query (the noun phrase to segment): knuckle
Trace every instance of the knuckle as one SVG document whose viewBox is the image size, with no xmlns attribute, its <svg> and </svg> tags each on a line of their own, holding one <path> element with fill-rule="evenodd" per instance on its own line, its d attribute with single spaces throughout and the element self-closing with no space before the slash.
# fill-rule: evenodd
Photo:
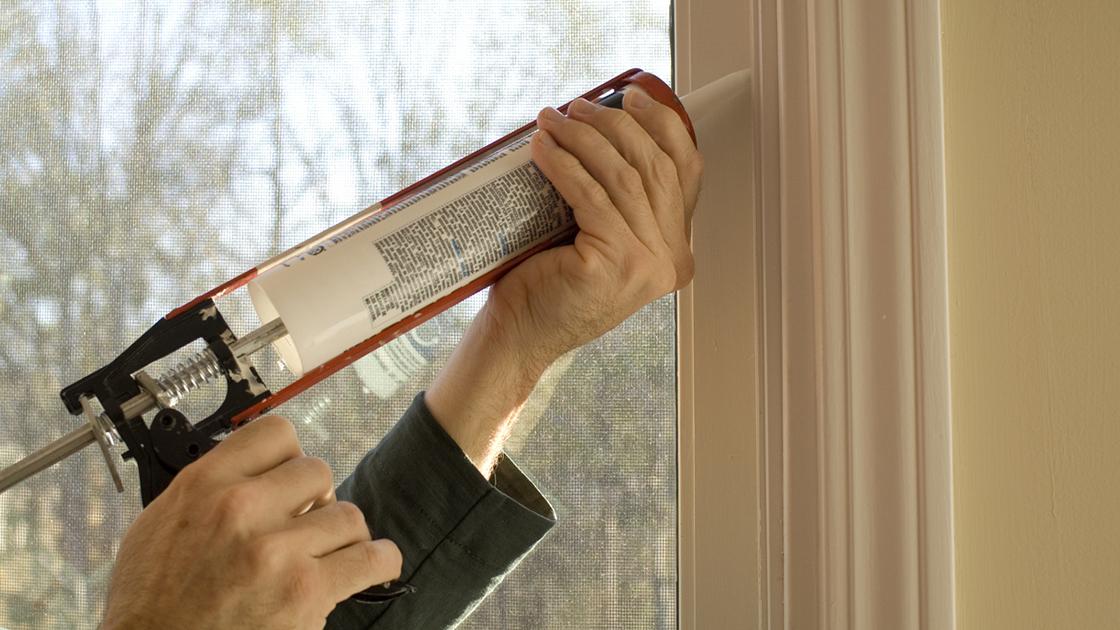
<svg viewBox="0 0 1120 630">
<path fill-rule="evenodd" d="M 581 231 L 576 237 L 575 245 L 580 253 L 579 259 L 580 263 L 576 268 L 580 273 L 582 279 L 596 279 L 605 277 L 614 264 L 615 249 L 608 246 L 601 240 Z"/>
<path fill-rule="evenodd" d="M 677 271 L 671 266 L 666 269 L 662 269 L 656 276 L 654 287 L 654 299 L 658 298 L 671 292 L 677 287 Z"/>
<path fill-rule="evenodd" d="M 237 530 L 242 530 L 252 515 L 256 494 L 255 490 L 247 484 L 235 484 L 226 489 L 217 496 L 215 509 L 218 519 L 225 526 Z"/>
<path fill-rule="evenodd" d="M 247 545 L 245 552 L 245 565 L 251 574 L 258 577 L 265 576 L 275 576 L 281 571 L 284 559 L 282 543 L 273 536 L 262 536 L 255 539 Z"/>
<path fill-rule="evenodd" d="M 577 147 L 586 147 L 590 146 L 601 138 L 601 134 L 595 126 L 587 124 L 575 123 L 571 125 L 571 133 L 574 139 Z"/>
<path fill-rule="evenodd" d="M 387 560 L 384 555 L 380 550 L 378 546 L 371 544 L 363 544 L 362 547 L 364 554 L 364 558 L 367 565 L 372 568 L 380 568 Z"/>
<path fill-rule="evenodd" d="M 619 109 L 605 107 L 597 113 L 596 119 L 598 123 L 605 130 L 620 132 L 625 132 L 631 130 L 636 123 L 631 115 L 626 111 Z"/>
<path fill-rule="evenodd" d="M 287 418 L 279 418 L 275 431 L 283 436 L 284 440 L 299 445 L 299 438 L 295 427 Z"/>
<path fill-rule="evenodd" d="M 683 287 L 690 283 L 694 277 L 695 273 L 695 265 L 693 256 L 689 253 L 685 253 L 678 261 L 676 267 L 676 280 L 674 289 Z"/>
<path fill-rule="evenodd" d="M 323 459 L 316 457 L 306 457 L 308 467 L 310 474 L 316 476 L 321 485 L 329 486 L 333 486 L 333 472 L 329 465 Z"/>
<path fill-rule="evenodd" d="M 290 440 L 298 441 L 298 436 L 292 423 L 287 419 L 280 416 L 273 415 L 262 417 L 254 422 L 263 426 L 264 430 L 271 432 Z"/>
<path fill-rule="evenodd" d="M 580 159 L 571 153 L 564 153 L 559 156 L 560 165 L 567 175 L 575 177 L 585 170 L 583 164 Z"/>
<path fill-rule="evenodd" d="M 618 188 L 628 194 L 632 195 L 636 195 L 644 192 L 644 182 L 638 170 L 632 166 L 628 165 L 623 165 L 618 168 L 615 177 Z"/>
<path fill-rule="evenodd" d="M 676 282 L 677 276 L 675 272 L 671 272 L 663 275 L 662 281 L 657 288 L 654 295 L 654 299 L 657 299 L 670 293 L 671 293 L 677 289 Z"/>
<path fill-rule="evenodd" d="M 654 176 L 660 181 L 669 181 L 677 179 L 679 176 L 676 165 L 668 154 L 658 151 L 651 160 L 651 169 Z"/>
<path fill-rule="evenodd" d="M 606 208 L 613 207 L 613 203 L 609 195 L 601 185 L 596 185 L 587 187 L 586 193 L 588 202 L 595 208 Z"/>
<path fill-rule="evenodd" d="M 210 468 L 205 460 L 199 460 L 192 463 L 182 469 L 175 477 L 172 482 L 172 486 L 189 493 L 193 493 L 212 482 L 213 476 L 210 472 Z"/>
<path fill-rule="evenodd" d="M 622 271 L 623 277 L 629 287 L 643 297 L 654 289 L 656 279 L 657 259 L 641 245 L 641 252 L 636 248 L 627 257 L 625 267 Z"/>
<path fill-rule="evenodd" d="M 271 414 L 262 416 L 255 420 L 253 423 L 260 427 L 273 428 L 277 428 L 290 423 L 287 419 L 282 416 Z"/>
<path fill-rule="evenodd" d="M 698 150 L 693 150 L 686 161 L 685 167 L 688 176 L 698 181 L 702 176 L 704 169 L 704 158 Z"/>
<path fill-rule="evenodd" d="M 300 562 L 291 569 L 287 583 L 288 595 L 292 601 L 303 602 L 317 600 L 320 582 L 317 570 L 311 562 Z"/>
<path fill-rule="evenodd" d="M 663 134 L 675 132 L 677 127 L 684 128 L 684 124 L 679 115 L 671 108 L 656 100 L 654 100 L 653 106 L 648 109 L 641 115 L 643 127 L 653 133 L 659 133 Z"/>
<path fill-rule="evenodd" d="M 395 545 L 381 544 L 377 544 L 370 542 L 362 545 L 365 553 L 365 558 L 368 566 L 379 571 L 383 570 L 391 573 L 395 575 L 399 575 L 403 564 L 403 559 L 399 550 Z"/>
<path fill-rule="evenodd" d="M 359 507 L 353 503 L 345 501 L 341 501 L 336 504 L 336 509 L 340 511 L 341 517 L 347 528 L 355 531 L 365 533 L 367 540 L 369 536 L 369 528 L 365 519 L 365 515 Z"/>
<path fill-rule="evenodd" d="M 646 301 L 652 301 L 674 290 L 677 282 L 677 273 L 675 267 L 663 258 L 651 255 L 651 259 L 642 264 L 641 285 L 639 290 Z"/>
</svg>

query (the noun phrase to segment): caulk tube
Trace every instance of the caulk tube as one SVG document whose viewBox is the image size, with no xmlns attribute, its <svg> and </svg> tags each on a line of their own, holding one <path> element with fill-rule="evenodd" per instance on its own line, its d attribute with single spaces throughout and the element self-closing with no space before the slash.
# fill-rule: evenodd
<svg viewBox="0 0 1120 630">
<path fill-rule="evenodd" d="M 529 137 L 521 138 L 468 168 L 338 234 L 277 265 L 248 285 L 252 302 L 263 323 L 279 317 L 289 333 L 275 344 L 289 370 L 297 377 L 399 321 L 535 245 L 562 236 L 575 225 L 568 207 L 529 159 Z"/>
<path fill-rule="evenodd" d="M 399 335 L 413 319 L 417 324 L 489 284 L 530 253 L 571 241 L 577 229 L 570 208 L 531 160 L 529 142 L 536 127 L 530 123 L 456 169 L 426 180 L 424 189 L 408 195 L 398 194 L 259 267 L 257 277 L 249 283 L 250 297 L 262 323 L 280 318 L 289 334 L 274 344 L 291 373 L 297 378 L 387 330 Z M 655 99 L 677 109 L 691 131 L 691 124 L 671 89 L 651 74 L 638 72 L 627 83 L 640 86 Z M 621 90 L 599 99 L 603 105 L 621 107 Z"/>
</svg>

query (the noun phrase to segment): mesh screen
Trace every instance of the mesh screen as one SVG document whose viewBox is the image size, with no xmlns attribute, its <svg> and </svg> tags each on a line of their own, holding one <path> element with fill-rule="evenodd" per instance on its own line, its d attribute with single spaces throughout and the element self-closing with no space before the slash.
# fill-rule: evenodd
<svg viewBox="0 0 1120 630">
<path fill-rule="evenodd" d="M 669 1 L 603 2 L 500 0 L 465 2 L 313 2 L 245 0 L 214 2 L 52 2 L 5 0 L 0 9 L 0 464 L 6 466 L 78 425 L 57 400 L 60 388 L 106 363 L 169 309 L 531 119 L 544 104 L 558 104 L 632 66 L 670 76 Z M 539 482 L 560 512 L 561 524 L 466 623 L 468 628 L 676 628 L 675 304 L 667 297 L 648 307 L 599 341 L 564 358 L 549 372 L 523 413 L 508 449 Z M 140 509 L 133 465 L 123 466 L 127 492 L 117 495 L 97 452 L 90 448 L 0 496 L 0 628 L 95 628 L 119 539 Z M 306 451 L 329 460 L 340 480 L 433 377 L 484 297 L 476 296 L 279 408 L 298 425 Z M 244 334 L 257 324 L 244 298 L 220 304 L 237 333 Z"/>
</svg>

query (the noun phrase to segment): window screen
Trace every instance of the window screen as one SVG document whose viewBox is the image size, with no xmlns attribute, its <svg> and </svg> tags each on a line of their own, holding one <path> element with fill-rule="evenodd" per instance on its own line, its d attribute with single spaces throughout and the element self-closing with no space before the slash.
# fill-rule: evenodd
<svg viewBox="0 0 1120 630">
<path fill-rule="evenodd" d="M 669 0 L 626 2 L 551 0 L 309 2 L 251 0 L 152 2 L 5 0 L 0 11 L 0 465 L 8 465 L 78 425 L 57 400 L 60 388 L 108 362 L 164 312 L 533 118 L 541 105 L 561 103 L 631 66 L 670 76 Z M 557 505 L 561 524 L 464 625 L 469 628 L 676 628 L 676 370 L 674 301 L 667 297 L 646 308 L 602 339 L 563 358 L 550 370 L 525 409 L 507 448 Z M 119 540 L 140 509 L 134 468 L 124 465 L 126 493 L 117 495 L 96 451 L 90 449 L 0 496 L 0 628 L 95 628 Z M 331 462 L 340 481 L 397 418 L 444 361 L 485 296 L 476 296 L 278 409 L 297 424 L 306 450 Z M 244 334 L 257 325 L 248 304 L 234 300 L 221 305 L 236 332 Z"/>
</svg>

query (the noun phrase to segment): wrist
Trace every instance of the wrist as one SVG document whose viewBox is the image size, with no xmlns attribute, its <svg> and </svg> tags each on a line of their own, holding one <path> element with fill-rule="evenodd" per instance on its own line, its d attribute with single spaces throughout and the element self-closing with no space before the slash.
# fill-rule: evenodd
<svg viewBox="0 0 1120 630">
<path fill-rule="evenodd" d="M 476 336 L 480 346 L 484 346 L 489 354 L 510 367 L 510 378 L 532 386 L 538 381 L 543 374 L 564 352 L 558 348 L 558 344 L 550 343 L 548 336 L 530 328 L 524 317 L 519 317 L 496 303 L 492 298 L 481 309 L 464 339 L 469 335 Z"/>
<path fill-rule="evenodd" d="M 508 276 L 491 288 L 488 299 L 475 321 L 481 334 L 494 343 L 508 348 L 508 353 L 528 371 L 541 374 L 558 359 L 572 349 L 582 344 L 569 328 L 572 320 L 579 320 L 578 316 L 565 318 L 560 316 L 560 311 L 566 311 L 557 300 L 545 301 L 533 298 L 528 290 L 518 284 L 507 285 Z"/>
<path fill-rule="evenodd" d="M 520 332 L 494 317 L 488 303 L 477 315 L 460 342 L 425 394 L 425 403 L 437 421 L 485 476 L 489 475 L 517 414 L 554 358 L 550 354 L 523 342 Z"/>
</svg>

